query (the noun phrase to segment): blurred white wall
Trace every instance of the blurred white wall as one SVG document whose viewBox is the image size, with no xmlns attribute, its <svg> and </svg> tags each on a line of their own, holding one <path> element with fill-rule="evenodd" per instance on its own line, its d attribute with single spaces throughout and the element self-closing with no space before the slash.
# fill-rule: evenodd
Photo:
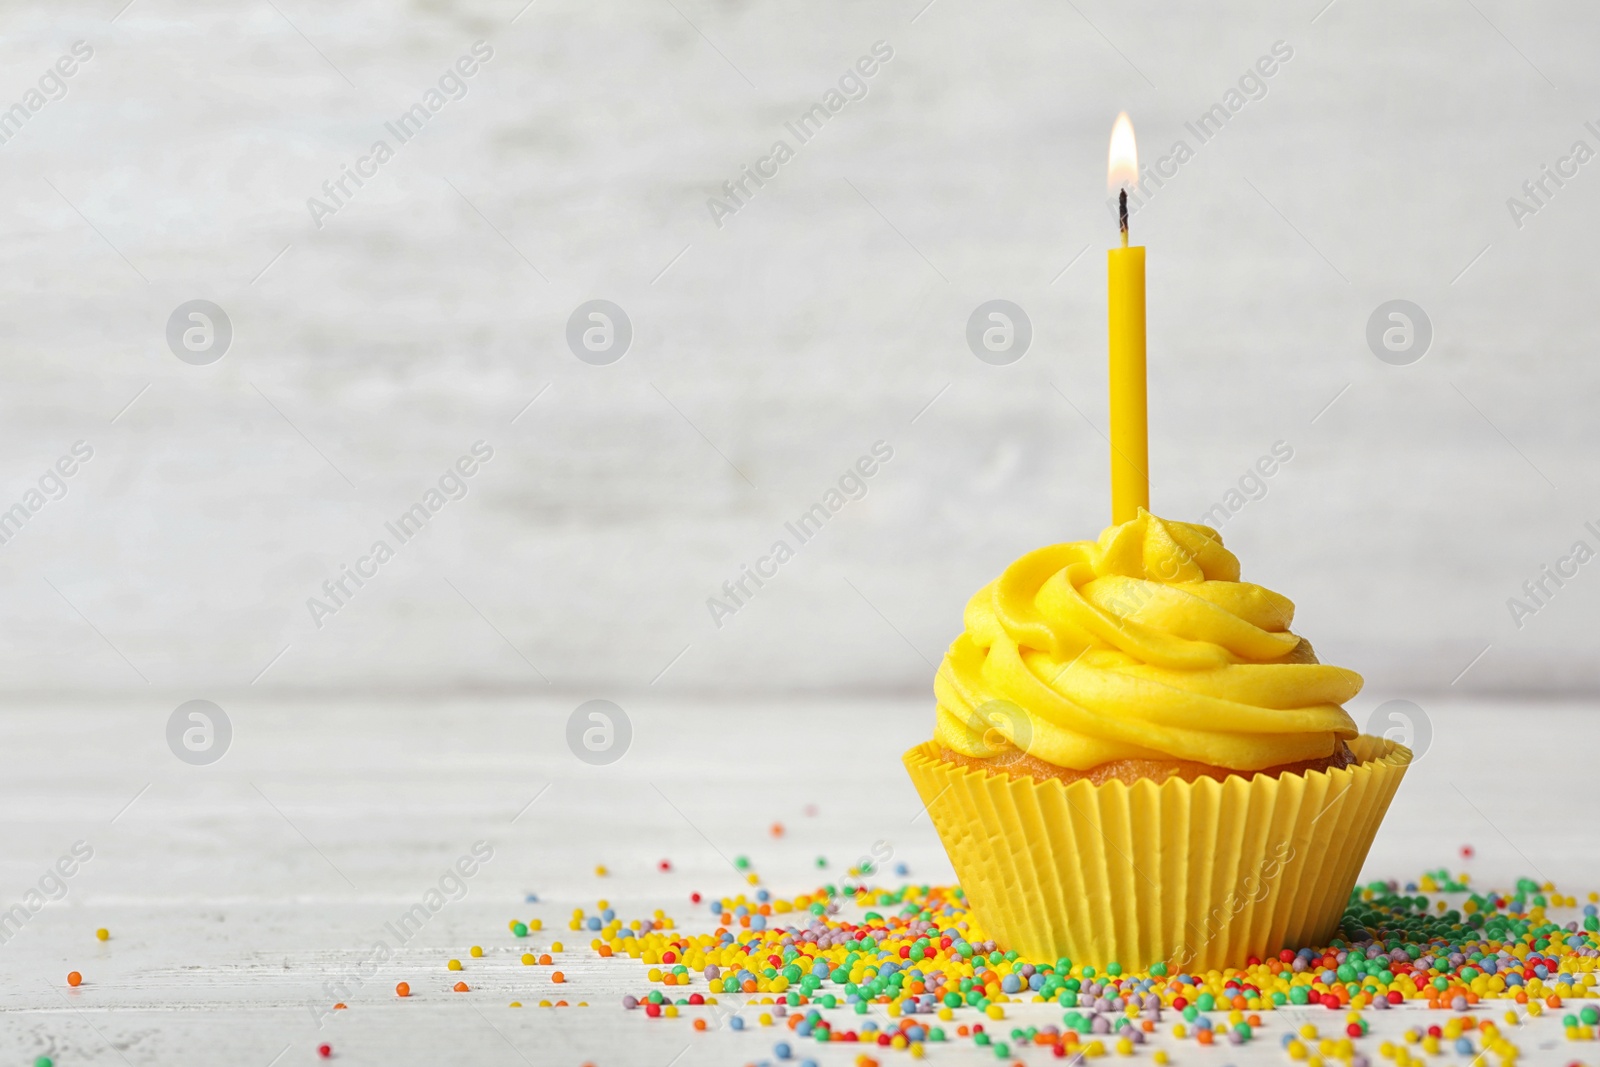
<svg viewBox="0 0 1600 1067">
<path fill-rule="evenodd" d="M 1194 153 L 1133 221 L 1149 252 L 1153 505 L 1167 517 L 1197 519 L 1281 440 L 1294 455 L 1222 529 L 1251 578 L 1289 594 L 1321 656 L 1369 675 L 1368 700 L 1422 692 L 1592 690 L 1600 681 L 1600 564 L 1585 566 L 1518 628 L 1505 602 L 1600 522 L 1593 245 L 1600 216 L 1600 162 L 1588 162 L 1518 221 L 1506 202 L 1600 127 L 1599 11 L 1581 3 L 1333 4 L 976 3 L 488 2 L 201 4 L 102 0 L 0 8 L 0 107 L 22 102 L 78 40 L 94 53 L 1 147 L 0 509 L 18 500 L 79 440 L 94 454 L 0 551 L 0 686 L 17 694 L 154 687 L 195 695 L 235 688 L 427 690 L 522 687 L 579 691 L 926 690 L 967 597 L 1019 553 L 1047 541 L 1095 536 L 1107 520 L 1104 341 L 1105 151 L 1112 118 L 1128 109 L 1148 161 L 1185 139 Z M 719 629 L 705 604 L 881 440 L 894 452 L 850 502 Z M 1368 315 L 1390 299 L 1414 300 L 1433 322 L 1432 349 L 1407 367 L 1380 363 L 1365 341 Z M 1034 338 L 1020 362 L 988 366 L 967 349 L 968 314 L 995 297 L 1025 308 Z M 568 315 L 595 297 L 625 308 L 634 336 L 621 361 L 591 366 L 567 349 Z M 168 350 L 167 317 L 193 298 L 222 306 L 234 333 L 223 359 L 196 367 Z M 481 440 L 494 454 L 408 544 L 385 530 Z M 481 40 L 493 53 L 409 142 L 385 130 Z M 1187 129 L 1278 43 L 1293 52 L 1207 144 Z M 893 54 L 805 144 L 787 128 L 879 43 Z M 396 555 L 317 628 L 306 601 L 381 538 Z M 707 200 L 784 139 L 794 155 L 733 214 L 715 220 Z M 394 153 L 318 227 L 306 204 L 382 139 Z"/>
</svg>

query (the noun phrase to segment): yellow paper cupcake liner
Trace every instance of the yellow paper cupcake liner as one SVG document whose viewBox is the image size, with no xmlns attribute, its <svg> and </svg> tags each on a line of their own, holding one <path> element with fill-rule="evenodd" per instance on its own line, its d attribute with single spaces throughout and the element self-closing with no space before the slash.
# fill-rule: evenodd
<svg viewBox="0 0 1600 1067">
<path fill-rule="evenodd" d="M 1328 772 L 1214 779 L 1063 784 L 966 768 L 941 760 L 937 741 L 916 746 L 902 757 L 986 936 L 1029 959 L 1142 968 L 1165 962 L 1172 973 L 1218 968 L 1291 947 L 1326 944 L 1336 931 L 1379 825 L 1413 755 L 1407 748 L 1387 739 L 1363 735 L 1350 743 L 1358 764 Z"/>
</svg>

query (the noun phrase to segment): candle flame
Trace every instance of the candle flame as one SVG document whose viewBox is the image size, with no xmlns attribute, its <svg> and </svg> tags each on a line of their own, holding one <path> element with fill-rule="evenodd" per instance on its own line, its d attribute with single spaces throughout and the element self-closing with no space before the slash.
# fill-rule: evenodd
<svg viewBox="0 0 1600 1067">
<path fill-rule="evenodd" d="M 1126 112 L 1120 112 L 1111 132 L 1108 166 L 1108 189 L 1114 194 L 1124 188 L 1134 190 L 1138 183 L 1138 167 L 1135 135 L 1132 123 Z"/>
</svg>

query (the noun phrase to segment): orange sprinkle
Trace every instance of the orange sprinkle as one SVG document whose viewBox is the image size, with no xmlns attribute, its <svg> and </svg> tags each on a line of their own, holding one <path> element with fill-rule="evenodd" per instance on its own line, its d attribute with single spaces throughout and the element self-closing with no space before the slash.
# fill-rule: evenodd
<svg viewBox="0 0 1600 1067">
<path fill-rule="evenodd" d="M 82 976 L 78 971 L 73 971 L 68 974 L 67 979 L 69 986 L 74 987 L 78 987 L 82 981 Z"/>
<path fill-rule="evenodd" d="M 698 1018 L 693 1021 L 693 1028 L 698 1031 L 704 1031 L 706 1028 L 706 1020 Z"/>
<path fill-rule="evenodd" d="M 395 989 L 397 996 L 404 998 L 410 996 L 411 991 L 408 983 L 402 981 L 397 984 Z"/>
<path fill-rule="evenodd" d="M 538 961 L 540 965 L 549 965 L 553 962 L 551 956 L 547 953 L 541 955 Z"/>
<path fill-rule="evenodd" d="M 343 1002 L 337 1002 L 334 1006 L 334 1010 L 347 1010 L 347 1005 Z"/>
<path fill-rule="evenodd" d="M 559 971 L 552 972 L 551 978 L 552 982 L 557 984 L 564 983 L 566 980 L 563 972 Z"/>
<path fill-rule="evenodd" d="M 459 981 L 453 986 L 453 990 L 457 992 L 465 992 L 469 991 L 468 985 L 463 981 Z"/>
<path fill-rule="evenodd" d="M 609 945 L 601 945 L 598 951 L 599 955 L 604 958 L 608 958 L 613 956 L 613 952 Z"/>
</svg>

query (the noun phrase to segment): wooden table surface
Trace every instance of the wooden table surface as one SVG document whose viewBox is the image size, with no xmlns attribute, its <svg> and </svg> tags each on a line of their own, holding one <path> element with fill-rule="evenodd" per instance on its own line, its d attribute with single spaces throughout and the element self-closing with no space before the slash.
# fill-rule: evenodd
<svg viewBox="0 0 1600 1067">
<path fill-rule="evenodd" d="M 688 1018 L 656 1020 L 620 1008 L 622 995 L 647 991 L 641 964 L 595 958 L 565 922 L 603 897 L 626 919 L 663 909 L 693 931 L 712 927 L 688 894 L 725 895 L 743 888 L 731 860 L 746 855 L 774 895 L 791 896 L 832 879 L 882 841 L 917 882 L 946 882 L 952 875 L 897 757 L 931 730 L 929 701 L 832 698 L 694 701 L 620 697 L 633 725 L 630 751 L 608 767 L 583 764 L 566 747 L 566 719 L 582 699 L 465 698 L 440 702 L 219 698 L 233 729 L 228 753 L 210 766 L 188 766 L 169 750 L 164 730 L 179 700 L 143 695 L 122 702 L 14 705 L 0 755 L 5 840 L 0 910 L 19 904 L 30 917 L 0 945 L 0 1066 L 48 1053 L 60 1064 L 310 1064 L 325 1041 L 344 1064 L 460 1063 L 641 1065 L 750 1063 L 770 1058 L 780 1032 L 758 1028 L 693 1032 Z M 1413 879 L 1429 866 L 1468 870 L 1482 887 L 1533 875 L 1581 896 L 1600 885 L 1600 827 L 1584 816 L 1571 759 L 1600 740 L 1593 706 L 1425 701 L 1432 740 L 1406 781 L 1373 850 L 1364 876 Z M 1262 1039 L 1244 1048 L 1201 1049 L 1162 1038 L 1177 1063 L 1280 1062 L 1285 1015 L 1269 1015 Z M 478 844 L 485 861 L 401 947 L 391 927 Z M 1589 1053 L 1546 1018 L 1516 1035 L 1529 1063 L 1566 1062 Z M 520 952 L 563 938 L 566 986 L 551 985 L 548 968 L 521 966 Z M 797 1059 L 849 1064 L 858 1050 L 798 1041 Z M 929 1051 L 934 1062 L 995 1062 L 965 1042 Z M 1060 1023 L 1058 1007 L 1016 1005 L 1008 1014 L 1026 1024 Z M 546 929 L 521 942 L 510 935 L 507 921 L 539 917 Z M 62 898 L 28 914 L 28 894 L 42 883 Z M 317 1020 L 338 980 L 350 1010 Z M 1425 1019 L 1418 1013 L 1375 1015 L 1382 1032 Z M 365 965 L 379 938 L 397 949 L 389 961 Z M 588 1006 L 540 1010 L 537 1001 L 561 998 Z M 404 979 L 416 992 L 403 1002 L 392 991 Z M 451 956 L 467 962 L 462 975 L 445 969 Z M 1304 1012 L 1326 1028 L 1338 1016 Z"/>
</svg>

